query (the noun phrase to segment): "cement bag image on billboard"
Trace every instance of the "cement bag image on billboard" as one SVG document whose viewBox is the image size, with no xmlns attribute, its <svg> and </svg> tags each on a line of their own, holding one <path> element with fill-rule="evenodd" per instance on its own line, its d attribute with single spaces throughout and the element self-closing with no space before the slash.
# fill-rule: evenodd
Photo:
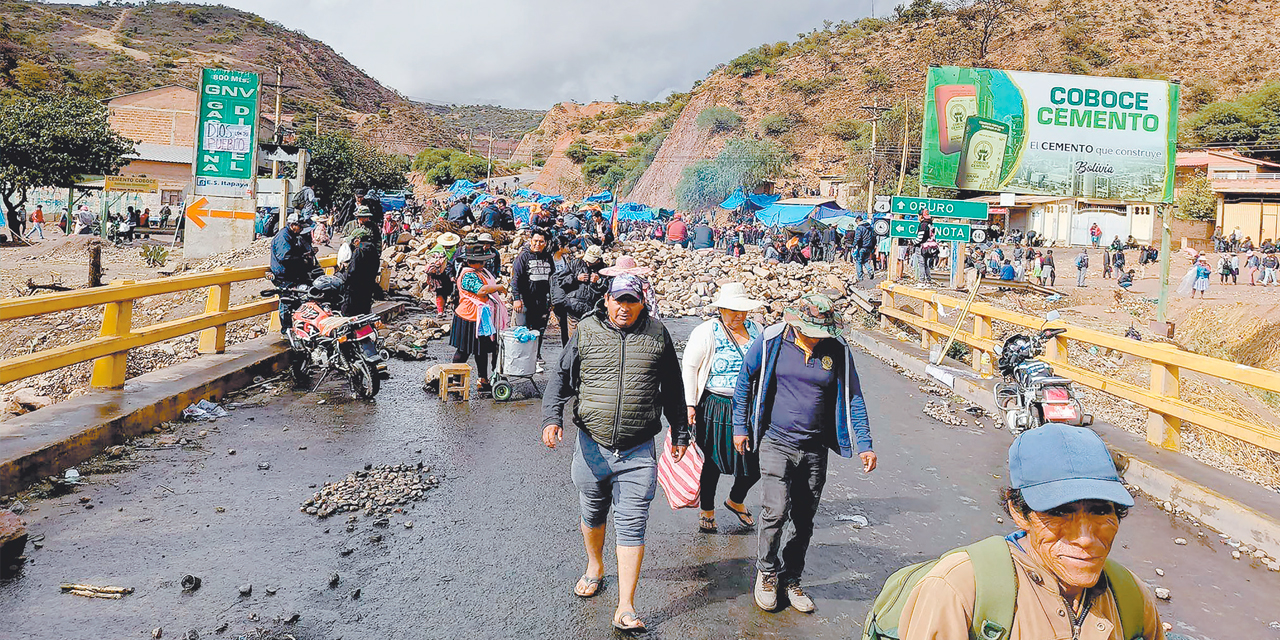
<svg viewBox="0 0 1280 640">
<path fill-rule="evenodd" d="M 922 148 L 922 183 L 931 186 L 972 190 L 1152 202 L 1172 202 L 1179 85 L 1162 81 L 953 67 L 935 67 L 928 69 Z"/>
</svg>

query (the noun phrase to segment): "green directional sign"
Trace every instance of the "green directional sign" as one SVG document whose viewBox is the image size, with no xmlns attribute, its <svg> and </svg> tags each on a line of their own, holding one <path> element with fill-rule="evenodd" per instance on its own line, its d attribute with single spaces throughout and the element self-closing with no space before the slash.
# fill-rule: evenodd
<svg viewBox="0 0 1280 640">
<path fill-rule="evenodd" d="M 970 242 L 970 227 L 966 224 L 935 222 L 930 224 L 934 232 L 934 240 L 941 242 Z M 919 221 L 896 219 L 890 225 L 890 238 L 916 238 L 919 227 Z"/>
<path fill-rule="evenodd" d="M 219 69 L 203 69 L 200 84 L 196 138 L 195 191 L 197 195 L 244 197 L 248 195 L 255 172 L 260 80 L 256 73 Z"/>
<path fill-rule="evenodd" d="M 904 197 L 894 196 L 891 202 L 891 212 L 895 215 L 918 215 L 926 212 L 934 217 L 984 220 L 988 219 L 988 203 L 978 202 L 931 198 Z"/>
</svg>

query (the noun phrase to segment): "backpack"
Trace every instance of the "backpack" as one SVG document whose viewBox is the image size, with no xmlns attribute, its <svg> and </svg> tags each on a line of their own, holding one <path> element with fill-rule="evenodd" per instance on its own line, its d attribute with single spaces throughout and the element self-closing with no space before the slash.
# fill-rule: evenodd
<svg viewBox="0 0 1280 640">
<path fill-rule="evenodd" d="M 962 551 L 968 553 L 973 564 L 976 586 L 974 613 L 969 636 L 970 640 L 1008 640 L 1014 619 L 1017 587 L 1016 570 L 1004 537 L 993 536 L 970 545 L 951 550 L 937 559 L 906 566 L 891 575 L 874 601 L 863 627 L 862 640 L 899 640 L 899 620 L 904 606 L 916 584 L 945 556 Z M 1145 599 L 1135 577 L 1115 561 L 1107 559 L 1104 573 L 1117 604 L 1124 638 L 1133 640 L 1144 636 Z"/>
<path fill-rule="evenodd" d="M 1078 256 L 1074 265 L 1079 269 L 1088 267 L 1088 259 L 1087 255 L 1083 254 Z"/>
<path fill-rule="evenodd" d="M 424 267 L 429 274 L 435 275 L 444 274 L 447 263 L 446 253 L 433 251 L 426 254 L 424 262 Z"/>
</svg>

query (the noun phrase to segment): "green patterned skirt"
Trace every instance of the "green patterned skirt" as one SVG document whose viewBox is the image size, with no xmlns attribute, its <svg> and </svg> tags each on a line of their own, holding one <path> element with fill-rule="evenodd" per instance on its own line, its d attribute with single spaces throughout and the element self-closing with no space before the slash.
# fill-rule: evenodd
<svg viewBox="0 0 1280 640">
<path fill-rule="evenodd" d="M 731 398 L 704 391 L 696 410 L 695 441 L 704 454 L 705 464 L 714 464 L 722 474 L 740 476 L 753 476 L 759 474 L 758 459 L 756 452 L 750 451 L 744 456 L 737 453 L 733 446 L 733 403 Z"/>
</svg>

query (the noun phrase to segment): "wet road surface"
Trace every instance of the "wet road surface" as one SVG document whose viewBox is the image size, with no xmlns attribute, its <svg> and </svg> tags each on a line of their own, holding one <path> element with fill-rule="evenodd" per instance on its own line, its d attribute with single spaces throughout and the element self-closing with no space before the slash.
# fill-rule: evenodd
<svg viewBox="0 0 1280 640">
<path fill-rule="evenodd" d="M 351 400 L 343 383 L 326 383 L 319 392 L 250 397 L 228 417 L 212 423 L 183 424 L 170 434 L 135 441 L 134 470 L 90 476 L 74 494 L 27 503 L 29 530 L 43 540 L 17 578 L 0 581 L 0 638 L 146 638 L 158 626 L 169 639 L 197 629 L 201 637 L 390 638 L 608 638 L 617 593 L 611 529 L 604 592 L 585 602 L 570 593 L 585 564 L 577 522 L 577 496 L 569 480 L 570 446 L 551 451 L 540 444 L 540 401 L 495 404 L 488 398 L 444 405 L 419 389 L 427 363 L 395 362 L 393 378 L 373 404 Z M 819 607 L 814 614 L 760 612 L 751 599 L 756 537 L 721 508 L 719 535 L 698 534 L 696 510 L 671 511 L 660 493 L 654 502 L 637 608 L 656 638 L 847 638 L 859 636 L 867 609 L 888 574 L 902 566 L 1011 528 L 1000 523 L 995 494 L 1004 481 L 1008 433 L 990 428 L 948 427 L 920 413 L 927 395 L 883 363 L 860 353 L 859 362 L 881 468 L 867 476 L 854 461 L 833 457 L 804 583 Z M 1230 557 L 1231 548 L 1142 500 L 1122 525 L 1114 555 L 1141 577 L 1174 593 L 1160 612 L 1180 632 L 1201 639 L 1279 638 L 1280 574 Z M 351 533 L 342 514 L 322 521 L 298 511 L 318 485 L 371 465 L 420 462 L 430 465 L 442 483 L 383 529 L 362 515 Z M 120 600 L 87 599 L 58 592 L 61 581 L 134 587 L 136 592 Z M 178 582 L 185 573 L 202 577 L 201 589 L 184 594 Z M 692 321 L 671 323 L 678 340 L 693 326 Z M 871 524 L 858 530 L 846 519 L 863 514 Z M 186 447 L 160 444 L 174 437 L 191 439 Z M 254 588 L 248 597 L 236 589 L 247 582 Z M 758 512 L 757 489 L 746 503 Z"/>
</svg>

